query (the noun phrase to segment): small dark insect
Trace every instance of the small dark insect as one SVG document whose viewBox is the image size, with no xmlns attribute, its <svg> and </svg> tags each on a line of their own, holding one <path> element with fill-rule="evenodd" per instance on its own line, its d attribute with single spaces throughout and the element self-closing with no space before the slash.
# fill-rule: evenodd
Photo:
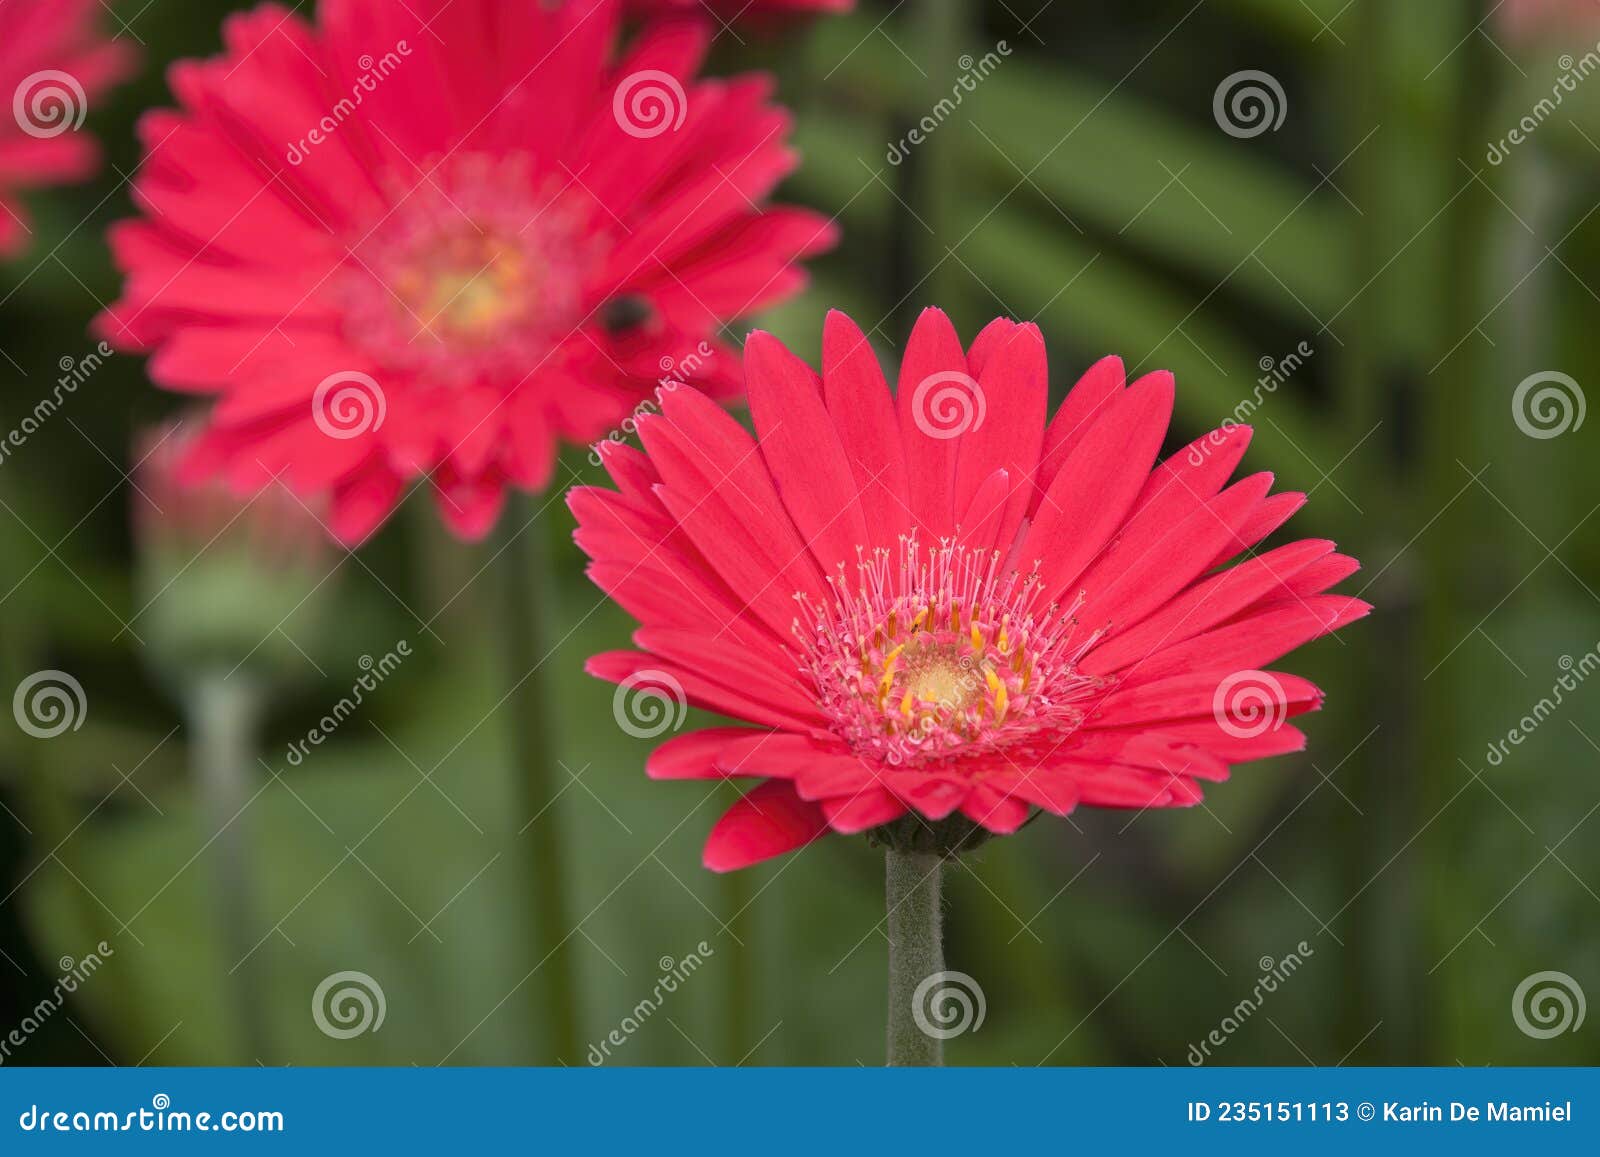
<svg viewBox="0 0 1600 1157">
<path fill-rule="evenodd" d="M 641 295 L 623 295 L 607 301 L 600 309 L 598 316 L 602 326 L 611 337 L 620 337 L 644 325 L 654 317 L 653 307 L 648 299 Z"/>
</svg>

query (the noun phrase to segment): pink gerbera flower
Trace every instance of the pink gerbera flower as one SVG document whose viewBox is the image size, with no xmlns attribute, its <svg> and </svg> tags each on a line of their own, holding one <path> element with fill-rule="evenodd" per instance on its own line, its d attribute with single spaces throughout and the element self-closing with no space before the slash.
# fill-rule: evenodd
<svg viewBox="0 0 1600 1157">
<path fill-rule="evenodd" d="M 136 56 L 126 43 L 105 38 L 96 28 L 102 8 L 95 0 L 8 0 L 0 5 L 0 95 L 10 100 L 9 115 L 0 120 L 0 257 L 13 256 L 24 248 L 29 232 L 24 211 L 15 194 L 24 189 L 68 184 L 88 178 L 99 168 L 100 154 L 94 139 L 80 130 L 90 101 L 130 72 Z"/>
<path fill-rule="evenodd" d="M 657 25 L 615 58 L 619 9 L 611 0 L 569 2 L 324 0 L 313 25 L 278 7 L 263 7 L 225 22 L 222 58 L 176 65 L 170 79 L 182 110 L 148 114 L 140 126 L 149 153 L 135 188 L 146 215 L 113 231 L 115 257 L 128 276 L 124 297 L 100 319 L 105 334 L 128 348 L 155 351 L 150 374 L 161 386 L 218 397 L 187 473 L 220 476 L 246 494 L 278 474 L 301 494 L 328 494 L 335 533 L 359 541 L 392 511 L 409 481 L 426 476 L 448 525 L 465 538 L 482 536 L 494 522 L 509 485 L 535 489 L 549 481 L 558 440 L 592 441 L 618 424 L 670 373 L 721 394 L 737 389 L 736 359 L 715 337 L 720 324 L 795 292 L 805 278 L 793 262 L 832 244 L 832 224 L 808 211 L 759 204 L 796 161 L 786 141 L 790 122 L 763 75 L 714 81 L 695 78 L 709 35 L 698 22 Z"/>
<path fill-rule="evenodd" d="M 779 18 L 819 13 L 845 12 L 854 8 L 854 0 L 625 0 L 628 10 L 647 16 L 656 16 L 703 12 L 710 12 L 723 23 L 744 20 L 760 22 Z"/>
<path fill-rule="evenodd" d="M 1585 34 L 1585 30 L 1600 27 L 1600 3 L 1595 0 L 1505 0 L 1494 9 L 1494 15 L 1506 35 L 1514 41 L 1529 42 L 1544 38 L 1574 40 Z"/>
<path fill-rule="evenodd" d="M 863 334 L 841 313 L 828 316 L 820 377 L 768 334 L 752 333 L 745 347 L 746 382 L 757 440 L 699 391 L 679 388 L 639 427 L 645 453 L 618 446 L 605 456 L 618 490 L 582 487 L 569 497 L 594 581 L 640 621 L 635 650 L 596 655 L 588 670 L 645 696 L 675 696 L 755 725 L 706 729 L 668 740 L 648 760 L 653 778 L 755 777 L 762 781 L 717 822 L 704 852 L 707 867 L 728 871 L 789 851 L 827 832 L 875 832 L 892 846 L 946 852 L 1019 828 L 1036 808 L 1063 815 L 1079 805 L 1143 808 L 1195 804 L 1203 781 L 1224 779 L 1233 763 L 1300 749 L 1305 737 L 1284 719 L 1319 707 L 1322 692 L 1299 676 L 1260 669 L 1293 648 L 1367 614 L 1364 601 L 1323 593 L 1358 567 L 1326 540 L 1304 540 L 1259 553 L 1254 548 L 1304 503 L 1301 493 L 1271 494 L 1268 473 L 1227 484 L 1251 436 L 1247 426 L 1223 427 L 1156 466 L 1174 400 L 1172 375 L 1156 372 L 1125 386 L 1121 361 L 1108 357 L 1087 371 L 1048 425 L 1045 346 L 1036 326 L 995 320 L 966 351 L 943 313 L 927 310 L 913 330 L 892 398 Z"/>
</svg>

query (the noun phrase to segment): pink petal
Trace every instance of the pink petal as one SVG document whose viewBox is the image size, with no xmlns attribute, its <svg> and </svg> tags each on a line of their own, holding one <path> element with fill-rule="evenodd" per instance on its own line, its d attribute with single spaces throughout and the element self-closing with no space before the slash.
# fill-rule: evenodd
<svg viewBox="0 0 1600 1157">
<path fill-rule="evenodd" d="M 769 779 L 753 789 L 730 808 L 713 827 L 704 849 L 703 862 L 708 869 L 719 872 L 735 870 L 794 850 L 816 839 L 828 830 L 827 820 L 818 805 L 801 800 L 788 783 Z"/>
</svg>

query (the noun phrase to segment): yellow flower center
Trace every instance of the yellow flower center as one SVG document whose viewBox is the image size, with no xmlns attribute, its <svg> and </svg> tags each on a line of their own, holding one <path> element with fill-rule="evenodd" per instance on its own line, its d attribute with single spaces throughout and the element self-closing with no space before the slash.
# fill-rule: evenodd
<svg viewBox="0 0 1600 1157">
<path fill-rule="evenodd" d="M 396 291 L 425 329 L 434 329 L 456 342 L 480 343 L 494 340 L 505 328 L 524 319 L 537 295 L 533 263 L 525 252 L 490 234 L 477 237 L 453 239 L 444 252 L 406 269 L 397 280 Z"/>
</svg>

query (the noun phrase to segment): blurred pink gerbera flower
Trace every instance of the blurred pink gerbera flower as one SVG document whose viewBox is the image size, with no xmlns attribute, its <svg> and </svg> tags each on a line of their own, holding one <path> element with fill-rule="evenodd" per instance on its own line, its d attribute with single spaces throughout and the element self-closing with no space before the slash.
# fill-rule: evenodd
<svg viewBox="0 0 1600 1157">
<path fill-rule="evenodd" d="M 93 175 L 101 158 L 95 141 L 80 129 L 90 101 L 129 72 L 136 56 L 127 43 L 105 38 L 96 27 L 103 10 L 97 0 L 8 0 L 0 5 L 0 95 L 10 100 L 10 112 L 0 123 L 0 257 L 16 255 L 25 245 L 29 234 L 24 211 L 16 196 L 20 190 L 72 183 Z"/>
<path fill-rule="evenodd" d="M 1506 36 L 1513 41 L 1526 43 L 1548 38 L 1552 40 L 1572 42 L 1600 28 L 1600 0 L 1502 0 L 1493 13 Z"/>
<path fill-rule="evenodd" d="M 856 0 L 625 0 L 627 9 L 645 16 L 656 16 L 702 12 L 708 12 L 721 22 L 748 21 L 759 23 L 772 22 L 782 18 L 811 14 L 850 11 Z"/>
<path fill-rule="evenodd" d="M 509 485 L 538 489 L 550 479 L 558 439 L 595 440 L 624 418 L 670 369 L 717 393 L 737 389 L 736 359 L 714 337 L 720 324 L 796 291 L 804 277 L 793 262 L 832 243 L 832 224 L 808 211 L 759 205 L 794 162 L 787 113 L 770 103 L 768 78 L 695 79 L 709 35 L 697 22 L 655 26 L 614 61 L 619 9 L 609 0 L 554 4 L 460 1 L 324 0 L 315 26 L 273 6 L 228 19 L 222 58 L 176 65 L 170 79 L 182 110 L 148 114 L 140 125 L 149 153 L 135 189 L 146 216 L 114 230 L 115 257 L 129 276 L 122 299 L 100 319 L 105 334 L 128 348 L 154 350 L 151 377 L 170 389 L 218 395 L 208 428 L 188 462 L 191 475 L 218 474 L 245 493 L 277 474 L 302 494 L 329 494 L 334 532 L 358 541 L 388 516 L 409 481 L 426 475 L 449 526 L 468 538 L 490 529 Z"/>
<path fill-rule="evenodd" d="M 654 778 L 746 776 L 764 779 L 716 824 L 704 853 L 707 866 L 726 871 L 790 850 L 824 833 L 875 830 L 890 843 L 945 852 L 1020 826 L 1035 807 L 1063 815 L 1079 804 L 1133 808 L 1189 805 L 1200 800 L 1199 781 L 1224 779 L 1233 763 L 1300 749 L 1305 737 L 1284 718 L 1317 708 L 1322 694 L 1303 678 L 1258 669 L 1289 650 L 1367 613 L 1365 602 L 1322 593 L 1357 568 L 1328 541 L 1302 540 L 1258 555 L 1252 549 L 1302 505 L 1303 494 L 1272 494 L 1267 473 L 1226 485 L 1250 438 L 1248 427 L 1222 428 L 1156 466 L 1173 402 L 1173 377 L 1155 372 L 1125 387 L 1121 362 L 1107 357 L 1080 379 L 1047 427 L 1047 358 L 1036 327 L 997 320 L 965 352 L 947 318 L 930 309 L 912 332 L 892 399 L 863 334 L 840 313 L 827 319 L 821 378 L 767 334 L 752 334 L 745 347 L 746 383 L 758 441 L 697 390 L 677 389 L 639 426 L 646 453 L 616 446 L 605 457 L 618 489 L 580 488 L 570 495 L 593 580 L 639 620 L 635 651 L 596 655 L 588 669 L 643 696 L 674 696 L 757 725 L 706 729 L 669 740 L 651 755 Z M 1224 571 L 1216 568 L 1244 550 L 1251 557 Z"/>
</svg>

